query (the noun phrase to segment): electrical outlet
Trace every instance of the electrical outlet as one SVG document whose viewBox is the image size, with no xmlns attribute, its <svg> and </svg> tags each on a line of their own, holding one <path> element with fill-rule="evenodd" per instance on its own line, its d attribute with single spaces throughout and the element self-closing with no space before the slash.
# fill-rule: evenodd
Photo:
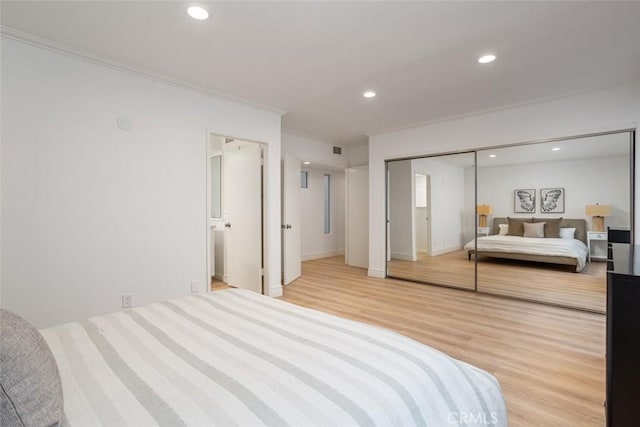
<svg viewBox="0 0 640 427">
<path fill-rule="evenodd" d="M 199 292 L 199 282 L 196 280 L 192 280 L 190 284 L 191 288 L 191 293 L 195 293 Z"/>
<path fill-rule="evenodd" d="M 122 308 L 132 308 L 133 304 L 133 295 L 131 294 L 122 294 Z"/>
</svg>

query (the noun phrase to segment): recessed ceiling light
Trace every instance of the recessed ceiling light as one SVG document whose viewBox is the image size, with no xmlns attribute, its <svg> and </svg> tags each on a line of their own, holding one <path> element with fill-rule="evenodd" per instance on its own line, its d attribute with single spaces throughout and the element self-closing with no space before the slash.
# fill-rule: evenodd
<svg viewBox="0 0 640 427">
<path fill-rule="evenodd" d="M 312 163 L 309 161 L 303 161 L 303 164 L 305 165 L 309 165 Z"/>
<path fill-rule="evenodd" d="M 208 19 L 209 15 L 209 12 L 204 8 L 200 6 L 191 6 L 187 9 L 187 13 L 193 18 L 199 20 L 204 20 Z"/>
<path fill-rule="evenodd" d="M 560 151 L 560 148 L 559 147 L 556 147 L 552 148 L 552 151 Z"/>
<path fill-rule="evenodd" d="M 372 98 L 376 96 L 376 93 L 373 91 L 367 91 L 363 93 L 363 96 L 366 98 Z"/>
<path fill-rule="evenodd" d="M 496 59 L 496 56 L 491 54 L 487 55 L 485 55 L 480 57 L 478 60 L 479 63 L 484 64 L 492 62 Z"/>
<path fill-rule="evenodd" d="M 491 158 L 495 158 L 498 156 L 494 154 L 491 154 L 487 157 Z"/>
</svg>

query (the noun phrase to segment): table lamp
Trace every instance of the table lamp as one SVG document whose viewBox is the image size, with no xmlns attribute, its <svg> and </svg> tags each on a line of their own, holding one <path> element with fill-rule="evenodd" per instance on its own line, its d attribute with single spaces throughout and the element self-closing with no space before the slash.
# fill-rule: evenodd
<svg viewBox="0 0 640 427">
<path fill-rule="evenodd" d="M 596 204 L 594 205 L 586 205 L 586 215 L 592 216 L 592 227 L 593 231 L 601 232 L 605 231 L 604 222 L 604 217 L 612 216 L 612 205 L 602 205 Z"/>
<path fill-rule="evenodd" d="M 487 215 L 493 214 L 492 213 L 492 209 L 490 205 L 483 204 L 481 205 L 477 205 L 477 214 L 479 215 L 479 219 L 478 226 L 481 227 L 487 227 Z"/>
</svg>

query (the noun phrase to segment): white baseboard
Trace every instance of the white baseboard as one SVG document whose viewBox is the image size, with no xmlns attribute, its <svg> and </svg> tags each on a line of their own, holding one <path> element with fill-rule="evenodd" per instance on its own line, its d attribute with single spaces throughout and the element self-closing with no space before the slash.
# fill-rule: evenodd
<svg viewBox="0 0 640 427">
<path fill-rule="evenodd" d="M 275 286 L 277 287 L 272 287 L 267 290 L 267 295 L 271 297 L 279 297 L 283 295 L 283 290 L 282 286 Z"/>
<path fill-rule="evenodd" d="M 409 253 L 391 252 L 391 257 L 392 259 L 410 261 L 416 261 L 416 259 L 413 254 Z"/>
<path fill-rule="evenodd" d="M 374 269 L 369 268 L 367 273 L 369 277 L 384 278 L 386 277 L 385 272 L 384 270 Z"/>
<path fill-rule="evenodd" d="M 420 254 L 429 255 L 429 251 L 425 249 L 417 249 L 417 253 Z"/>
<path fill-rule="evenodd" d="M 305 261 L 324 258 L 336 256 L 341 256 L 345 253 L 344 249 L 339 249 L 339 250 L 323 252 L 319 252 L 307 254 L 303 254 L 301 258 L 303 262 L 304 261 Z"/>
<path fill-rule="evenodd" d="M 437 256 L 452 252 L 458 251 L 462 249 L 462 245 L 455 245 L 457 246 L 452 246 L 431 251 L 431 256 Z"/>
</svg>

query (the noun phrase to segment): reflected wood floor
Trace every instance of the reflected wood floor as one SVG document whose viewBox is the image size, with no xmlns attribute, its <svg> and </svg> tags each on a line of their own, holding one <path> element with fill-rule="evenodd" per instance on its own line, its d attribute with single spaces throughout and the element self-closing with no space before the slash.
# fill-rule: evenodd
<svg viewBox="0 0 640 427">
<path fill-rule="evenodd" d="M 478 290 L 482 292 L 531 300 L 541 301 L 570 307 L 574 307 L 604 313 L 606 309 L 606 262 L 591 262 L 579 273 L 574 273 L 572 267 L 523 261 L 500 259 L 480 256 L 478 264 Z M 458 251 L 434 257 L 419 254 L 417 262 L 392 260 L 388 266 L 389 275 L 470 289 L 473 289 L 475 263 L 473 256 L 469 262 L 466 251 Z"/>
<path fill-rule="evenodd" d="M 397 280 L 372 278 L 366 275 L 366 270 L 344 265 L 343 256 L 303 262 L 303 276 L 284 289 L 283 299 L 289 302 L 362 322 L 389 328 L 492 373 L 500 380 L 508 409 L 510 427 L 537 426 L 604 426 L 605 363 L 604 358 L 605 336 L 605 315 L 596 314 L 458 290 Z"/>
</svg>

